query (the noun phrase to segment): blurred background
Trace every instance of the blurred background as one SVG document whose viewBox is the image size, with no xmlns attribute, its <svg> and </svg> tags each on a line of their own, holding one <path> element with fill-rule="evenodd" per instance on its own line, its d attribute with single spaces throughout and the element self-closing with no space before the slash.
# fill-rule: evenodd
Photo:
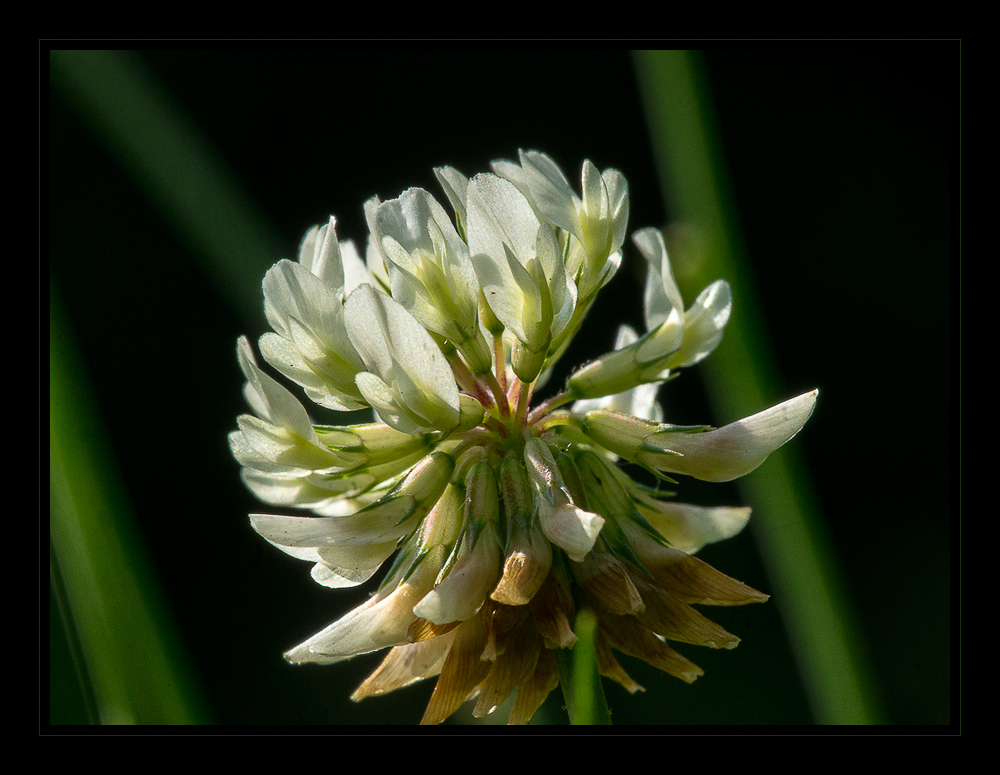
<svg viewBox="0 0 1000 775">
<path fill-rule="evenodd" d="M 49 564 L 50 616 L 42 621 L 40 646 L 48 642 L 49 708 L 42 707 L 41 724 L 87 724 L 96 702 L 78 679 L 81 635 L 60 616 L 91 569 L 71 570 L 77 545 L 103 547 L 111 556 L 104 586 L 137 589 L 122 605 L 125 631 L 104 633 L 148 686 L 140 694 L 171 696 L 122 720 L 231 725 L 411 724 L 418 722 L 434 681 L 356 704 L 347 697 L 381 658 L 373 654 L 331 667 L 289 667 L 280 654 L 365 599 L 370 588 L 333 592 L 311 582 L 309 568 L 268 545 L 250 529 L 247 513 L 267 510 L 243 488 L 225 438 L 245 408 L 234 346 L 240 334 L 254 341 L 267 330 L 259 281 L 272 262 L 294 257 L 305 229 L 336 214 L 340 239 L 366 240 L 362 203 L 418 185 L 439 193 L 431 168 L 451 164 L 470 176 L 525 147 L 549 153 L 577 185 L 582 159 L 623 171 L 631 190 L 630 228 L 666 226 L 684 275 L 683 253 L 700 240 L 679 215 L 684 193 L 672 190 L 648 100 L 656 63 L 617 49 L 368 49 L 345 43 L 308 50 L 166 50 L 127 52 L 41 52 L 52 90 L 43 108 L 43 242 L 50 270 L 53 437 L 72 424 L 54 473 L 50 509 L 98 512 L 104 526 L 69 529 Z M 854 674 L 865 698 L 856 717 L 836 716 L 817 696 L 815 668 L 794 633 L 801 618 L 783 599 L 809 598 L 808 582 L 777 578 L 768 529 L 783 535 L 781 515 L 756 506 L 749 530 L 701 553 L 705 561 L 773 596 L 764 606 L 706 611 L 744 641 L 731 653 L 680 647 L 706 674 L 690 686 L 625 657 L 621 662 L 647 690 L 635 696 L 605 682 L 615 724 L 664 725 L 952 724 L 952 549 L 958 526 L 957 249 L 958 44 L 885 42 L 709 48 L 684 60 L 692 64 L 738 248 L 733 302 L 760 313 L 757 343 L 729 331 L 715 357 L 746 373 L 767 372 L 766 406 L 818 386 L 819 406 L 803 432 L 789 446 L 796 461 L 790 489 L 805 499 L 821 572 L 838 589 L 838 616 L 820 624 L 844 639 L 853 664 L 825 663 L 823 675 Z M 575 365 L 612 347 L 619 322 L 641 325 L 642 263 L 629 241 L 624 266 L 604 293 L 564 364 Z M 741 417 L 710 401 L 712 372 L 699 366 L 663 388 L 662 399 L 669 422 L 725 424 Z M 742 504 L 746 490 L 684 480 L 679 499 L 704 504 Z M 566 724 L 557 690 L 535 722 Z M 693 258 L 690 278 L 680 277 L 688 303 L 703 285 Z M 750 476 L 766 491 L 770 462 Z"/>
</svg>

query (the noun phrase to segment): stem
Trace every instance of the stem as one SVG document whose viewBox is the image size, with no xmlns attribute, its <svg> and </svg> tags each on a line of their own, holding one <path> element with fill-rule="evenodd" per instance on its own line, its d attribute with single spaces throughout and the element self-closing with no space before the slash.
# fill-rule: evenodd
<svg viewBox="0 0 1000 775">
<path fill-rule="evenodd" d="M 490 439 L 490 435 L 482 428 L 477 428 L 462 434 L 453 434 L 449 439 L 459 442 L 455 448 L 449 451 L 456 459 L 467 450 L 475 446 L 481 446 Z"/>
<path fill-rule="evenodd" d="M 573 649 L 556 649 L 556 656 L 560 680 L 571 725 L 611 725 L 611 716 L 597 667 L 595 642 L 597 626 L 596 616 L 590 609 L 583 609 L 577 617 L 574 631 L 578 638 Z"/>
<path fill-rule="evenodd" d="M 487 389 L 472 373 L 459 356 L 447 358 L 457 382 L 462 390 L 480 402 L 487 411 L 496 405 L 492 391 Z"/>
<path fill-rule="evenodd" d="M 510 433 L 507 427 L 494 416 L 486 414 L 483 421 L 483 425 L 499 435 L 503 438 L 510 438 Z"/>
<path fill-rule="evenodd" d="M 532 424 L 537 434 L 562 425 L 562 429 L 558 433 L 568 439 L 575 439 L 585 444 L 587 437 L 582 433 L 580 420 L 579 416 L 566 412 L 556 412 L 540 418 Z"/>
<path fill-rule="evenodd" d="M 494 336 L 494 349 L 495 373 L 502 391 L 506 393 L 507 389 L 506 372 L 506 368 L 502 340 L 502 336 Z"/>
<path fill-rule="evenodd" d="M 501 417 L 510 417 L 510 406 L 505 392 L 498 381 L 496 376 L 491 372 L 487 372 L 484 376 L 486 381 L 492 392 L 500 411 Z"/>
<path fill-rule="evenodd" d="M 571 394 L 567 393 L 562 393 L 548 399 L 531 411 L 527 419 L 528 424 L 532 424 L 557 408 L 569 402 L 573 398 Z"/>
<path fill-rule="evenodd" d="M 532 383 L 524 383 L 518 380 L 518 391 L 517 404 L 515 412 L 515 417 L 522 426 L 526 417 L 530 401 L 532 390 Z"/>
</svg>

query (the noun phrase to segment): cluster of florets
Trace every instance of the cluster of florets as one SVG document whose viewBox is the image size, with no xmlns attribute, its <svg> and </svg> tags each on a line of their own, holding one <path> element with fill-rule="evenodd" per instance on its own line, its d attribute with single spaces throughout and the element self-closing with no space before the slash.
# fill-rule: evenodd
<svg viewBox="0 0 1000 775">
<path fill-rule="evenodd" d="M 440 676 L 423 721 L 437 724 L 474 696 L 477 716 L 490 712 L 515 690 L 511 723 L 526 723 L 559 680 L 555 651 L 573 648 L 576 607 L 588 606 L 596 617 L 599 671 L 633 691 L 640 688 L 619 665 L 612 651 L 633 655 L 689 682 L 702 672 L 668 645 L 668 640 L 729 649 L 739 640 L 692 608 L 692 604 L 737 605 L 767 598 L 691 556 L 705 544 L 739 533 L 750 516 L 747 508 L 705 508 L 677 503 L 670 494 L 631 478 L 627 465 L 670 482 L 676 473 L 719 482 L 747 474 L 802 427 L 813 409 L 815 391 L 719 429 L 666 424 L 656 399 L 658 387 L 676 370 L 697 363 L 717 346 L 730 315 L 731 293 L 724 280 L 711 284 L 685 309 L 658 229 L 642 229 L 631 238 L 649 267 L 644 301 L 645 333 L 621 326 L 614 350 L 572 373 L 562 390 L 533 408 L 531 398 L 546 381 L 601 290 L 621 265 L 628 215 L 628 188 L 622 174 L 584 162 L 580 195 L 548 155 L 522 151 L 518 162 L 495 161 L 490 172 L 469 179 L 453 168 L 435 169 L 453 215 L 425 190 L 413 188 L 392 201 L 370 200 L 365 207 L 370 236 L 364 258 L 351 241 L 338 240 L 334 219 L 307 232 L 297 262 L 281 260 L 263 281 L 266 316 L 273 329 L 258 342 L 263 359 L 319 406 L 337 411 L 372 410 L 372 421 L 353 425 L 316 425 L 299 399 L 261 369 L 246 338 L 237 346 L 252 414 L 243 415 L 229 441 L 248 488 L 269 505 L 302 510 L 294 515 L 253 514 L 250 522 L 263 537 L 290 555 L 311 562 L 313 579 L 329 588 L 361 585 L 393 558 L 376 591 L 365 603 L 285 654 L 288 661 L 330 663 L 389 647 L 387 658 L 354 694 L 355 699 L 387 692 L 427 677 Z"/>
</svg>

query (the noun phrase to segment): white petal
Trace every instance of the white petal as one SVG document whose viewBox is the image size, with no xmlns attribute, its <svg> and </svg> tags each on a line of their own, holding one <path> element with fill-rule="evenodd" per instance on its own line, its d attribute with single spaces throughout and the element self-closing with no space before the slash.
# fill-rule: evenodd
<svg viewBox="0 0 1000 775">
<path fill-rule="evenodd" d="M 527 185 L 529 186 L 534 203 L 540 214 L 553 224 L 582 240 L 578 214 L 579 199 L 565 175 L 552 159 L 545 154 L 535 151 L 527 151 L 519 154 Z"/>
<path fill-rule="evenodd" d="M 308 470 L 318 470 L 343 467 L 346 461 L 317 442 L 311 442 L 298 434 L 279 427 L 252 415 L 240 415 L 237 420 L 239 428 L 250 447 L 266 459 L 279 465 Z"/>
<path fill-rule="evenodd" d="M 469 180 L 464 174 L 451 167 L 434 168 L 434 173 L 454 210 L 458 221 L 463 224 L 467 223 L 466 204 L 467 191 Z"/>
<path fill-rule="evenodd" d="M 262 471 L 245 468 L 241 471 L 241 478 L 250 491 L 260 500 L 270 505 L 279 506 L 293 506 L 307 508 L 316 508 L 331 500 L 331 493 L 319 489 L 312 485 L 304 476 L 287 473 Z"/>
<path fill-rule="evenodd" d="M 648 273 L 644 297 L 645 322 L 649 332 L 657 332 L 641 351 L 641 357 L 644 363 L 670 353 L 680 347 L 684 336 L 684 314 L 683 301 L 672 275 L 668 256 L 662 234 L 658 229 L 648 228 L 635 233 L 632 239 L 648 261 Z"/>
<path fill-rule="evenodd" d="M 257 416 L 279 427 L 290 429 L 309 442 L 318 444 L 318 440 L 310 420 L 302 404 L 285 388 L 257 367 L 248 339 L 241 337 L 238 341 L 238 359 L 247 381 L 243 394 Z"/>
<path fill-rule="evenodd" d="M 468 262 L 468 250 L 442 206 L 425 190 L 411 187 L 398 198 L 379 204 L 374 214 L 375 236 L 382 245 L 386 237 L 390 237 L 408 254 L 421 250 L 433 255 L 437 253 L 437 248 L 428 223 L 433 222 L 442 237 L 455 267 L 464 281 L 472 283 L 474 279 L 471 266 Z M 413 264 L 404 267 L 412 271 Z"/>
<path fill-rule="evenodd" d="M 753 471 L 776 449 L 792 438 L 803 426 L 812 414 L 818 393 L 814 390 L 739 421 L 711 431 L 699 433 L 662 432 L 651 435 L 646 440 L 646 449 L 650 450 L 652 463 L 662 470 L 689 475 L 708 481 L 729 481 Z M 656 455 L 654 448 L 679 453 Z"/>
<path fill-rule="evenodd" d="M 441 582 L 415 606 L 414 613 L 418 616 L 439 625 L 457 621 L 465 621 L 474 616 L 497 583 L 500 565 L 500 546 L 494 529 L 491 524 L 485 528 L 472 551 L 463 554 Z"/>
<path fill-rule="evenodd" d="M 293 663 L 313 662 L 327 664 L 338 662 L 362 654 L 405 643 L 408 628 L 415 619 L 412 608 L 429 590 L 440 567 L 425 559 L 407 580 L 385 597 L 374 597 L 315 635 L 286 653 L 284 658 Z"/>
<path fill-rule="evenodd" d="M 313 580 L 325 587 L 336 589 L 342 589 L 355 587 L 368 580 L 377 570 L 379 565 L 367 572 L 348 574 L 339 572 L 320 560 L 314 564 L 311 573 Z"/>
<path fill-rule="evenodd" d="M 563 480 L 551 451 L 543 440 L 534 437 L 525 444 L 524 461 L 529 480 L 536 494 L 540 526 L 548 539 L 565 550 L 572 560 L 579 561 L 592 549 L 605 520 L 598 515 L 579 508 L 573 504 L 569 491 Z"/>
<path fill-rule="evenodd" d="M 530 337 L 523 324 L 523 312 L 526 304 L 533 304 L 534 308 L 539 308 L 538 290 L 529 274 L 520 264 L 512 254 L 501 245 L 503 261 L 496 261 L 490 254 L 483 252 L 472 253 L 472 262 L 487 303 L 495 316 L 512 334 L 522 341 L 526 341 Z"/>
<path fill-rule="evenodd" d="M 608 194 L 611 210 L 612 226 L 611 249 L 612 253 L 618 252 L 625 240 L 629 213 L 629 200 L 627 180 L 618 170 L 608 169 L 602 175 Z"/>
<path fill-rule="evenodd" d="M 357 375 L 356 384 L 362 395 L 381 420 L 393 428 L 405 433 L 416 433 L 421 432 L 420 427 L 403 412 L 397 394 L 378 376 L 369 372 L 362 372 Z"/>
<path fill-rule="evenodd" d="M 290 321 L 294 341 L 282 337 L 274 333 L 267 333 L 261 336 L 258 344 L 264 360 L 284 376 L 303 387 L 308 397 L 317 404 L 338 411 L 352 411 L 364 408 L 365 404 L 360 401 L 354 382 L 354 376 L 362 365 L 359 358 L 349 362 L 339 358 L 327 348 L 318 349 L 316 339 L 295 321 Z"/>
<path fill-rule="evenodd" d="M 341 298 L 337 289 L 332 288 L 302 265 L 283 259 L 268 270 L 262 283 L 265 302 L 265 313 L 273 329 L 282 336 L 289 338 L 288 319 L 293 318 L 321 333 L 329 331 L 335 335 L 341 319 Z"/>
<path fill-rule="evenodd" d="M 685 312 L 683 342 L 669 362 L 673 368 L 693 365 L 711 353 L 721 341 L 725 326 L 729 319 L 732 305 L 732 295 L 730 286 L 724 280 L 719 280 L 702 290 L 694 304 Z"/>
<path fill-rule="evenodd" d="M 543 532 L 550 541 L 565 550 L 571 560 L 579 562 L 591 551 L 605 522 L 599 515 L 581 509 L 568 502 L 553 509 L 544 502 L 539 506 L 539 521 Z"/>
<path fill-rule="evenodd" d="M 748 523 L 751 511 L 749 507 L 703 507 L 669 501 L 651 499 L 640 503 L 639 510 L 655 529 L 668 540 L 672 547 L 689 554 L 694 554 L 706 544 L 723 540 L 737 535 Z"/>
<path fill-rule="evenodd" d="M 427 411 L 421 411 L 421 416 L 432 424 L 424 430 L 450 430 L 458 424 L 460 416 L 459 394 L 453 373 L 440 349 L 428 332 L 402 306 L 370 285 L 360 285 L 345 302 L 345 318 L 349 335 L 367 368 L 379 381 L 359 377 L 358 386 L 363 392 L 367 389 L 380 401 L 383 410 L 389 410 L 394 400 L 394 383 L 407 388 L 411 382 L 421 392 L 423 402 L 431 408 L 433 416 L 429 416 Z M 415 432 L 400 426 L 406 423 L 395 424 L 379 410 L 383 420 L 398 430 Z M 407 407 L 397 405 L 399 416 L 407 417 Z M 412 424 L 417 421 L 411 414 L 408 421 Z"/>
<path fill-rule="evenodd" d="M 339 290 L 332 289 L 319 277 L 308 271 L 304 266 L 287 261 L 280 261 L 269 270 L 264 280 L 265 312 L 276 334 L 265 335 L 261 340 L 262 354 L 271 365 L 310 391 L 309 395 L 323 405 L 340 410 L 351 410 L 361 408 L 353 382 L 354 376 L 364 365 L 347 336 Z"/>
<path fill-rule="evenodd" d="M 336 219 L 332 215 L 326 224 L 309 230 L 300 248 L 299 263 L 311 273 L 320 278 L 327 287 L 336 292 L 340 292 L 344 285 L 344 273 L 340 245 L 335 231 Z"/>
<path fill-rule="evenodd" d="M 249 515 L 253 528 L 270 543 L 288 553 L 298 556 L 293 550 L 315 549 L 319 554 L 308 553 L 308 559 L 323 559 L 333 566 L 335 561 L 356 551 L 364 553 L 368 551 L 359 547 L 395 544 L 415 529 L 423 511 L 417 508 L 413 498 L 408 496 L 398 496 L 357 510 L 353 513 L 341 516 L 298 516 L 255 514 Z"/>
<path fill-rule="evenodd" d="M 380 542 L 382 543 L 321 547 L 317 551 L 322 562 L 314 566 L 311 574 L 314 579 L 325 586 L 330 586 L 334 583 L 345 585 L 358 585 L 370 579 L 397 549 L 397 541 Z"/>
<path fill-rule="evenodd" d="M 539 222 L 529 203 L 513 184 L 493 174 L 481 174 L 474 177 L 469 185 L 467 203 L 469 217 L 468 236 L 470 253 L 486 253 L 496 261 L 503 260 L 504 252 L 502 246 L 506 245 L 523 264 L 534 255 Z"/>
<path fill-rule="evenodd" d="M 375 284 L 374 279 L 353 241 L 347 240 L 340 244 L 344 275 L 343 293 L 345 298 L 359 285 L 364 283 Z"/>
<path fill-rule="evenodd" d="M 251 446 L 242 432 L 238 430 L 228 434 L 228 439 L 231 453 L 241 467 L 271 474 L 297 474 L 303 477 L 307 471 L 291 466 L 279 464 L 264 457 Z"/>
</svg>

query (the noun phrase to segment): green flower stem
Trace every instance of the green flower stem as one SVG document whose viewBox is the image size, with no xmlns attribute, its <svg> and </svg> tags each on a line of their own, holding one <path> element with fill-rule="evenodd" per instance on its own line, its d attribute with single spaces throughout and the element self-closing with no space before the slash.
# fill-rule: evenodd
<svg viewBox="0 0 1000 775">
<path fill-rule="evenodd" d="M 649 131 L 665 195 L 675 221 L 691 227 L 701 248 L 696 258 L 679 251 L 672 255 L 676 278 L 686 299 L 719 277 L 731 282 L 737 299 L 724 343 L 700 368 L 705 374 L 711 400 L 719 418 L 746 416 L 782 393 L 761 316 L 756 305 L 750 266 L 741 242 L 712 123 L 707 84 L 701 80 L 697 55 L 683 51 L 642 51 L 635 54 L 635 66 L 646 106 Z M 860 656 L 866 651 L 858 636 L 837 565 L 805 467 L 788 446 L 770 457 L 765 471 L 742 478 L 739 484 L 754 512 L 753 531 L 759 545 L 799 663 L 816 720 L 824 724 L 878 724 L 879 714 L 871 680 Z"/>
<path fill-rule="evenodd" d="M 590 609 L 582 609 L 577 617 L 574 630 L 578 639 L 572 650 L 566 649 L 556 649 L 556 655 L 561 685 L 571 725 L 611 725 L 611 717 L 597 665 L 595 640 L 597 629 L 597 618 Z"/>
<path fill-rule="evenodd" d="M 472 396 L 482 404 L 485 410 L 489 411 L 495 407 L 492 388 L 489 389 L 477 380 L 460 356 L 456 353 L 447 359 L 460 388 L 467 394 Z"/>
<path fill-rule="evenodd" d="M 496 333 L 493 338 L 494 366 L 494 371 L 502 391 L 506 393 L 508 388 L 507 383 L 507 376 L 502 336 Z M 485 304 L 485 300 L 481 298 L 481 306 Z"/>
<path fill-rule="evenodd" d="M 538 405 L 535 409 L 531 411 L 528 417 L 528 424 L 532 424 L 540 419 L 545 417 L 558 408 L 573 400 L 572 394 L 568 392 L 564 392 L 550 398 Z"/>
<path fill-rule="evenodd" d="M 502 417 L 509 417 L 511 412 L 506 393 L 501 386 L 496 377 L 492 372 L 486 372 L 483 376 L 492 392 Z"/>
<path fill-rule="evenodd" d="M 526 383 L 516 378 L 514 389 L 516 393 L 517 400 L 514 412 L 514 417 L 518 424 L 523 426 L 526 420 L 532 392 L 533 383 Z"/>
</svg>

